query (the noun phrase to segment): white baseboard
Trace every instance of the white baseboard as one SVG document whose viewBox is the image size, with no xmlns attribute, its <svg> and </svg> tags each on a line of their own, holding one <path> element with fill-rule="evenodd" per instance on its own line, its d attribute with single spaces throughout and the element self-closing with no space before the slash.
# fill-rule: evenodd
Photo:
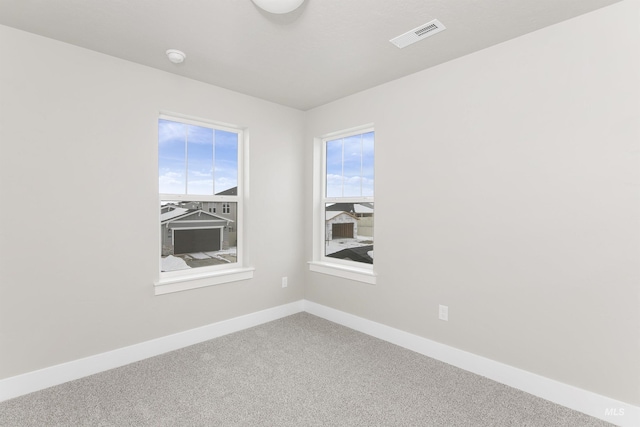
<svg viewBox="0 0 640 427">
<path fill-rule="evenodd" d="M 162 354 L 255 326 L 303 311 L 303 300 L 245 315 L 152 340 L 39 370 L 0 380 L 0 402 L 6 400 L 67 382 Z"/>
<path fill-rule="evenodd" d="M 128 364 L 282 318 L 303 311 L 444 362 L 575 410 L 623 427 L 640 427 L 640 407 L 635 406 L 584 390 L 418 336 L 344 312 L 306 300 L 296 302 L 264 310 L 115 350 L 5 379 L 0 381 L 0 402 L 6 400 Z"/>
<path fill-rule="evenodd" d="M 378 323 L 306 300 L 304 300 L 304 311 L 325 319 L 449 364 L 569 408 L 619 426 L 628 427 L 640 427 L 640 407 L 635 406 L 569 385 L 486 358 Z"/>
</svg>

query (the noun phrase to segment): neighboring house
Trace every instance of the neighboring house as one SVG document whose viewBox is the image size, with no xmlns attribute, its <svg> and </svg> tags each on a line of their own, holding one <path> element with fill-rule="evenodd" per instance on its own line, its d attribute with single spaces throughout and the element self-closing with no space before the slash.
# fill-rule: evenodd
<svg viewBox="0 0 640 427">
<path fill-rule="evenodd" d="M 180 206 L 178 206 L 174 204 L 171 203 L 166 205 L 161 206 L 160 215 L 161 213 L 161 215 L 171 211 Z"/>
<path fill-rule="evenodd" d="M 235 221 L 200 209 L 192 209 L 182 206 L 172 205 L 166 205 L 161 208 L 161 216 L 162 256 L 199 252 L 214 252 L 235 245 L 235 240 L 232 245 L 229 239 L 229 233 L 225 231 Z M 193 202 L 183 204 L 188 205 Z"/>
<path fill-rule="evenodd" d="M 176 202 L 161 206 L 161 215 L 174 209 L 180 208 L 194 211 L 201 210 L 220 218 L 228 220 L 223 231 L 223 249 L 237 246 L 237 230 L 236 226 L 237 216 L 237 202 L 205 202 L 200 201 L 196 202 Z M 237 187 L 234 187 L 215 194 L 217 195 L 237 195 Z M 165 240 L 168 236 L 167 230 L 163 227 L 164 232 L 163 237 L 163 249 L 162 253 L 165 257 Z"/>
<path fill-rule="evenodd" d="M 373 216 L 373 203 L 334 203 L 327 206 L 326 209 L 328 211 L 342 211 L 354 214 L 358 217 L 369 217 Z"/>
<path fill-rule="evenodd" d="M 235 226 L 237 219 L 237 202 L 200 202 L 202 210 L 222 217 L 232 221 L 225 229 L 226 236 L 225 240 L 228 241 L 231 247 L 235 247 L 237 244 L 237 230 Z M 221 196 L 237 195 L 237 186 L 224 191 L 216 193 L 216 195 Z"/>
<path fill-rule="evenodd" d="M 359 219 L 357 226 L 357 231 L 356 235 L 369 237 L 373 238 L 373 211 L 374 213 L 373 203 L 335 203 L 326 207 L 326 211 L 336 212 L 336 211 L 349 213 Z"/>
<path fill-rule="evenodd" d="M 356 238 L 358 234 L 358 223 L 359 219 L 353 214 L 342 211 L 326 211 L 326 217 L 325 238 L 327 241 L 340 238 Z"/>
<path fill-rule="evenodd" d="M 237 244 L 237 230 L 235 224 L 237 220 L 237 203 L 233 202 L 200 202 L 202 206 L 202 210 L 209 213 L 229 220 L 230 222 L 225 229 L 226 241 L 234 248 Z"/>
<path fill-rule="evenodd" d="M 233 187 L 226 190 L 216 193 L 216 195 L 237 195 L 237 187 Z"/>
</svg>

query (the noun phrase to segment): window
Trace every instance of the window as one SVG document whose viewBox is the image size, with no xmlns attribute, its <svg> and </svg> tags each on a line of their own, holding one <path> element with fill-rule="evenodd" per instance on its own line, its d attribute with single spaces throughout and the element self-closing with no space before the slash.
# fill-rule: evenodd
<svg viewBox="0 0 640 427">
<path fill-rule="evenodd" d="M 252 275 L 251 269 L 243 268 L 242 259 L 242 210 L 243 206 L 242 175 L 243 131 L 236 129 L 214 125 L 206 122 L 161 115 L 158 122 L 158 170 L 160 201 L 160 279 L 155 294 L 170 292 L 248 278 Z M 218 215 L 215 208 L 222 203 L 223 213 Z M 180 283 L 186 281 L 198 281 L 190 284 Z"/>
<path fill-rule="evenodd" d="M 315 156 L 315 187 L 316 211 L 314 215 L 314 259 L 310 264 L 310 270 L 375 284 L 375 277 L 373 269 L 374 255 L 374 132 L 371 126 L 316 139 Z"/>
</svg>

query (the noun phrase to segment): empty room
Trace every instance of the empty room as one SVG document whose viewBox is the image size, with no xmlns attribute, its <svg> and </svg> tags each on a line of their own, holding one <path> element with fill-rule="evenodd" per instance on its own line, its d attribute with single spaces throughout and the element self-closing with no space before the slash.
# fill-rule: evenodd
<svg viewBox="0 0 640 427">
<path fill-rule="evenodd" d="M 171 1 L 0 0 L 0 426 L 640 426 L 640 0 L 217 0 Z"/>
</svg>

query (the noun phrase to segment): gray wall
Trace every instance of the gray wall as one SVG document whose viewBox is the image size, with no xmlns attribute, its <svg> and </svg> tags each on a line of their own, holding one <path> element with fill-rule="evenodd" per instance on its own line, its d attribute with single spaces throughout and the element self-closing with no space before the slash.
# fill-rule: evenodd
<svg viewBox="0 0 640 427">
<path fill-rule="evenodd" d="M 0 68 L 0 199 L 18 207 L 36 200 L 48 210 L 0 209 L 0 224 L 31 224 L 27 233 L 20 226 L 0 229 L 0 379 L 305 298 L 588 390 L 638 405 L 639 350 L 640 217 L 638 164 L 640 47 L 638 2 L 629 0 L 304 113 L 62 43 L 0 26 L 0 49 L 4 59 Z M 251 139 L 251 186 L 248 219 L 251 263 L 256 269 L 253 280 L 154 297 L 152 284 L 158 275 L 157 179 L 157 116 L 161 109 L 248 127 Z M 373 286 L 308 272 L 305 264 L 311 257 L 311 137 L 374 121 L 377 134 L 375 254 L 378 284 Z M 92 218 L 79 217 L 74 228 L 56 228 L 79 209 L 65 200 L 79 201 Z M 437 321 L 437 304 L 449 305 L 450 322 Z M 407 224 L 421 224 L 409 235 L 398 231 L 397 217 Z M 408 183 L 420 183 L 420 192 L 405 192 Z M 289 288 L 281 289 L 280 276 L 289 276 Z"/>
<path fill-rule="evenodd" d="M 29 225 L 2 228 L 0 240 L 0 378 L 5 378 L 302 299 L 303 255 L 301 201 L 304 196 L 302 155 L 304 113 L 59 42 L 0 26 L 0 50 L 13 60 L 3 60 L 0 69 L 0 201 L 0 223 Z M 162 110 L 248 127 L 250 134 L 251 197 L 248 208 L 251 265 L 255 267 L 255 279 L 154 297 L 153 282 L 158 279 L 159 265 L 157 142 L 157 118 Z M 74 218 L 74 227 L 58 227 L 70 218 Z M 289 277 L 289 287 L 281 288 L 281 276 Z M 47 209 L 31 209 L 34 203 Z M 287 227 L 272 227 L 283 222 Z"/>
<path fill-rule="evenodd" d="M 376 135 L 375 269 L 380 274 L 374 286 L 307 272 L 307 299 L 625 402 L 639 405 L 640 351 L 640 246 L 639 152 L 640 136 L 640 10 L 638 1 L 626 1 L 309 111 L 307 140 L 330 132 L 374 122 Z M 449 305 L 449 322 L 438 320 L 438 304 Z M 399 232 L 397 218 L 413 226 L 410 233 Z M 311 221 L 307 222 L 307 252 L 311 258 Z M 306 171 L 312 170 L 312 149 L 307 145 Z M 308 194 L 306 217 L 310 219 L 312 201 Z M 307 187 L 311 186 L 311 173 L 307 171 Z"/>
</svg>

